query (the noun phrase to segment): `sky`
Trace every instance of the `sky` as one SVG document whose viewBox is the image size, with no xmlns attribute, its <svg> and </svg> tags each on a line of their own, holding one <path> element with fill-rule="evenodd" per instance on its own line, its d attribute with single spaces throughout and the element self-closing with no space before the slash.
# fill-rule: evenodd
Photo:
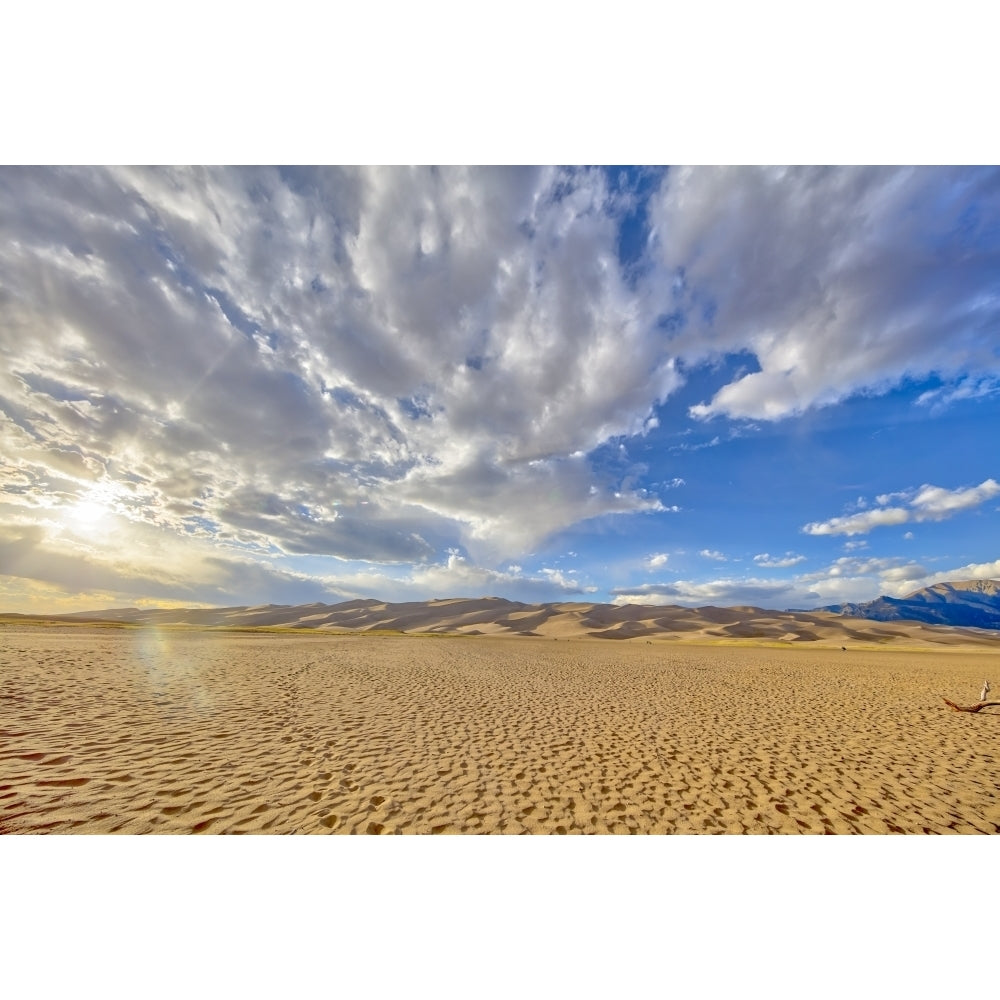
<svg viewBox="0 0 1000 1000">
<path fill-rule="evenodd" d="M 213 606 L 494 596 L 517 600 L 808 608 L 906 593 L 942 580 L 1000 578 L 1000 171 L 995 168 L 40 168 L 0 167 L 0 611 L 57 612 L 128 606 Z"/>
</svg>

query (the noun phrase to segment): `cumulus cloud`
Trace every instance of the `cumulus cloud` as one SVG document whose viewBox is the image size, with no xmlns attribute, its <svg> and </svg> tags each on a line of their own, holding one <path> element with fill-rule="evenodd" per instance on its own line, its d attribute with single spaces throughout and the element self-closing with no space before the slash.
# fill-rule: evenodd
<svg viewBox="0 0 1000 1000">
<path fill-rule="evenodd" d="M 701 549 L 698 555 L 710 560 L 723 562 L 727 561 L 727 557 L 721 551 L 706 549 Z"/>
<path fill-rule="evenodd" d="M 656 553 L 649 555 L 645 561 L 646 565 L 649 569 L 657 569 L 663 567 L 668 562 L 669 554 L 665 553 Z"/>
<path fill-rule="evenodd" d="M 685 358 L 749 351 L 757 364 L 690 411 L 698 418 L 777 419 L 862 392 L 879 393 L 909 376 L 937 375 L 960 382 L 972 372 L 977 393 L 995 385 L 1000 371 L 1000 358 L 994 349 L 1000 299 L 983 291 L 993 286 L 1000 261 L 995 221 L 1000 213 L 1000 177 L 991 169 L 791 168 L 672 169 L 652 206 L 655 245 L 666 270 L 674 276 L 675 314 L 683 318 L 674 343 Z"/>
<path fill-rule="evenodd" d="M 1000 493 L 1000 485 L 994 479 L 988 479 L 977 486 L 952 490 L 927 484 L 915 490 L 882 495 L 876 498 L 880 505 L 902 500 L 907 506 L 882 506 L 842 517 L 835 517 L 826 521 L 807 523 L 802 529 L 805 533 L 815 535 L 852 535 L 865 534 L 879 526 L 902 524 L 911 521 L 936 521 L 946 519 L 961 511 L 976 507 Z"/>
<path fill-rule="evenodd" d="M 1000 485 L 994 479 L 987 479 L 978 486 L 950 491 L 943 488 L 930 485 L 923 485 L 910 502 L 916 513 L 915 520 L 939 520 L 947 518 L 959 511 L 974 507 L 1000 494 Z"/>
</svg>

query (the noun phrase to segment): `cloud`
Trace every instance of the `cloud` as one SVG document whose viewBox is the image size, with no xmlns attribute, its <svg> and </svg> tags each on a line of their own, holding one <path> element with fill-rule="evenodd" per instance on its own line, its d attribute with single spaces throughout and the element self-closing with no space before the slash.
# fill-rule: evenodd
<svg viewBox="0 0 1000 1000">
<path fill-rule="evenodd" d="M 806 557 L 788 551 L 783 557 L 772 557 L 767 553 L 755 555 L 752 559 L 760 566 L 766 568 L 787 568 L 804 561 Z"/>
<path fill-rule="evenodd" d="M 658 498 L 635 487 L 632 470 L 596 466 L 587 455 L 611 438 L 648 433 L 658 423 L 654 408 L 682 383 L 673 352 L 655 327 L 655 306 L 633 292 L 618 261 L 619 199 L 599 170 L 2 169 L 0 179 L 5 215 L 0 303 L 0 409 L 22 481 L 39 497 L 52 476 L 69 477 L 61 498 L 70 504 L 84 480 L 133 485 L 132 516 L 171 527 L 272 544 L 281 552 L 408 562 L 431 558 L 452 544 L 470 544 L 497 558 L 517 553 L 583 518 L 663 509 Z"/>
<path fill-rule="evenodd" d="M 812 522 L 803 526 L 802 531 L 814 535 L 849 535 L 866 534 L 875 527 L 900 524 L 912 521 L 935 521 L 947 519 L 957 513 L 979 505 L 1000 493 L 1000 485 L 994 479 L 987 479 L 978 486 L 951 490 L 931 485 L 925 485 L 916 490 L 880 495 L 876 501 L 882 505 L 902 499 L 908 507 L 879 507 L 843 517 L 835 517 L 823 522 Z"/>
<path fill-rule="evenodd" d="M 301 604 L 319 601 L 330 603 L 376 594 L 389 601 L 425 600 L 431 593 L 442 597 L 477 594 L 540 602 L 565 600 L 568 596 L 594 594 L 596 587 L 559 570 L 543 569 L 534 575 L 525 573 L 517 565 L 501 571 L 475 565 L 454 549 L 442 561 L 412 566 L 358 569 L 347 566 L 339 573 L 308 573 L 297 570 L 279 556 L 241 549 L 237 543 L 220 544 L 218 540 L 193 539 L 182 551 L 165 546 L 162 529 L 116 520 L 106 528 L 119 544 L 111 550 L 85 543 L 70 530 L 62 529 L 53 541 L 44 526 L 27 524 L 0 526 L 0 596 L 11 595 L 5 605 L 13 610 L 88 610 L 117 605 L 136 605 L 152 599 L 159 605 L 200 606 L 269 603 Z"/>
<path fill-rule="evenodd" d="M 805 525 L 802 529 L 805 533 L 815 535 L 833 535 L 840 534 L 849 535 L 866 534 L 875 527 L 905 523 L 911 519 L 911 513 L 901 508 L 884 508 L 860 512 L 846 517 L 836 517 L 824 522 L 813 522 Z"/>
<path fill-rule="evenodd" d="M 1000 561 L 963 565 L 932 572 L 925 567 L 902 557 L 891 557 L 864 559 L 845 557 L 837 560 L 824 570 L 800 577 L 800 582 L 822 595 L 822 604 L 857 603 L 871 600 L 881 595 L 899 598 L 905 597 L 917 590 L 939 583 L 960 580 L 1000 578 Z"/>
<path fill-rule="evenodd" d="M 925 568 L 898 557 L 884 557 L 863 559 L 855 557 L 840 557 L 824 571 L 824 575 L 836 577 L 845 576 L 878 575 L 882 580 L 895 581 L 906 579 L 919 579 L 927 576 L 928 572 Z"/>
<path fill-rule="evenodd" d="M 690 444 L 684 443 L 670 447 L 668 451 L 675 452 L 693 452 L 717 446 L 721 443 L 721 439 L 717 434 L 711 440 L 695 444 Z"/>
<path fill-rule="evenodd" d="M 939 520 L 947 518 L 959 511 L 975 507 L 1000 494 L 1000 485 L 994 479 L 987 479 L 979 486 L 951 491 L 939 487 L 928 485 L 922 486 L 910 503 L 916 512 L 915 520 Z"/>
<path fill-rule="evenodd" d="M 626 268 L 618 257 L 626 200 L 599 169 L 76 169 L 0 168 L 5 238 L 0 245 L 0 497 L 20 570 L 46 586 L 70 586 L 74 571 L 107 593 L 236 597 L 243 560 L 272 559 L 278 576 L 244 574 L 246 594 L 270 582 L 278 593 L 339 592 L 333 577 L 298 578 L 288 565 L 315 557 L 373 564 L 373 580 L 405 590 L 461 550 L 469 561 L 449 569 L 456 586 L 535 548 L 559 531 L 591 518 L 680 511 L 660 495 L 684 483 L 679 477 L 652 485 L 621 441 L 665 430 L 664 408 L 692 366 L 742 353 L 751 363 L 695 415 L 775 418 L 935 371 L 943 382 L 941 399 L 988 394 L 1000 372 L 994 345 L 998 300 L 985 294 L 997 272 L 997 174 L 979 170 L 670 170 L 648 204 L 651 236 Z M 989 481 L 968 491 L 913 492 L 878 509 L 808 526 L 828 535 L 861 533 L 897 508 L 908 520 L 939 519 L 980 502 Z M 560 581 L 541 572 L 529 580 L 483 577 L 480 582 L 561 594 Z M 116 525 L 116 537 L 73 527 L 87 506 Z M 734 436 L 731 431 L 677 450 L 708 448 Z"/>
<path fill-rule="evenodd" d="M 703 557 L 710 560 L 723 562 L 727 561 L 727 557 L 721 552 L 715 550 L 703 549 L 698 554 Z"/>
<path fill-rule="evenodd" d="M 882 168 L 693 168 L 671 169 L 650 208 L 654 246 L 667 273 L 673 276 L 674 314 L 683 317 L 673 342 L 685 361 L 749 351 L 757 364 L 718 390 L 711 400 L 690 408 L 696 418 L 778 419 L 862 393 L 881 393 L 908 377 L 939 376 L 968 386 L 969 395 L 992 390 L 1000 373 L 1000 359 L 994 349 L 1000 299 L 988 293 L 1000 268 L 1000 244 L 995 223 L 1000 211 L 1000 176 L 994 169 Z"/>
<path fill-rule="evenodd" d="M 653 583 L 630 587 L 620 587 L 612 590 L 615 604 L 703 606 L 712 605 L 728 606 L 745 605 L 778 608 L 816 601 L 819 595 L 810 589 L 801 587 L 796 581 L 773 581 L 750 578 L 726 578 L 707 582 L 696 582 L 679 580 L 664 584 Z"/>
<path fill-rule="evenodd" d="M 645 561 L 646 565 L 649 569 L 657 569 L 663 567 L 668 562 L 669 554 L 665 553 L 656 553 L 647 557 Z"/>
<path fill-rule="evenodd" d="M 1000 579 L 1000 559 L 984 563 L 972 563 L 936 574 L 932 578 L 932 583 L 945 582 L 952 580 L 989 580 Z"/>
<path fill-rule="evenodd" d="M 558 570 L 543 569 L 536 575 L 526 574 L 516 564 L 502 571 L 478 566 L 453 549 L 443 561 L 414 567 L 391 574 L 379 569 L 371 569 L 333 575 L 324 579 L 327 589 L 347 599 L 375 594 L 391 602 L 426 600 L 430 594 L 442 598 L 458 596 L 496 596 L 519 601 L 543 603 L 564 600 L 568 597 L 594 593 L 596 588 Z"/>
<path fill-rule="evenodd" d="M 4 575 L 46 585 L 61 595 L 60 603 L 69 602 L 74 594 L 86 599 L 85 608 L 94 608 L 99 597 L 130 605 L 147 598 L 182 604 L 304 603 L 335 592 L 313 577 L 275 564 L 254 559 L 235 548 L 195 541 L 181 550 L 167 546 L 161 530 L 147 525 L 121 524 L 118 520 L 106 529 L 117 544 L 105 547 L 94 543 L 92 528 L 79 534 L 63 527 L 54 534 L 43 525 L 17 524 L 0 528 L 0 563 Z"/>
<path fill-rule="evenodd" d="M 952 382 L 924 392 L 916 400 L 918 405 L 927 406 L 934 415 L 946 410 L 953 402 L 986 398 L 1000 393 L 1000 378 L 991 375 L 961 377 Z"/>
<path fill-rule="evenodd" d="M 982 563 L 971 563 L 943 570 L 932 572 L 919 565 L 909 564 L 904 560 L 899 560 L 897 565 L 890 566 L 880 572 L 880 592 L 894 597 L 904 597 L 919 589 L 932 586 L 937 583 L 970 580 L 987 580 L 1000 579 L 1000 560 Z"/>
<path fill-rule="evenodd" d="M 940 582 L 971 579 L 1000 579 L 1000 561 L 972 564 L 932 572 L 924 566 L 902 557 L 862 558 L 850 556 L 839 558 L 823 569 L 778 580 L 766 580 L 750 577 L 730 577 L 705 581 L 680 580 L 614 588 L 614 604 L 705 606 L 747 605 L 778 609 L 798 608 L 807 610 L 828 605 L 869 601 L 881 595 L 904 597 L 918 589 Z"/>
</svg>

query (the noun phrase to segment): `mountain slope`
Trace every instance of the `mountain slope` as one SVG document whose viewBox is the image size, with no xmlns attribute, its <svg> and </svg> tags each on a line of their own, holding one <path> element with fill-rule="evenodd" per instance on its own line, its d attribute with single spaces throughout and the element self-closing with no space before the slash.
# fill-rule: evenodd
<svg viewBox="0 0 1000 1000">
<path fill-rule="evenodd" d="M 857 604 L 851 603 L 828 606 L 817 610 L 882 622 L 908 620 L 938 625 L 1000 629 L 1000 582 L 992 580 L 976 580 L 939 583 L 916 591 L 903 598 L 881 596 L 872 601 Z"/>
</svg>

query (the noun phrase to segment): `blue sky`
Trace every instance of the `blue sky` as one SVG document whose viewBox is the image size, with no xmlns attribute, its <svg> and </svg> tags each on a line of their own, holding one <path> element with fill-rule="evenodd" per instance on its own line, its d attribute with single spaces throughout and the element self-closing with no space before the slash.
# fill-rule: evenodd
<svg viewBox="0 0 1000 1000">
<path fill-rule="evenodd" d="M 649 169 L 2 169 L 0 187 L 0 610 L 61 611 L 139 604 L 212 605 L 496 595 L 521 600 L 753 605 L 793 609 L 905 593 L 939 580 L 1000 577 L 1000 475 L 995 438 L 1000 426 L 1000 170 L 963 168 Z"/>
</svg>

